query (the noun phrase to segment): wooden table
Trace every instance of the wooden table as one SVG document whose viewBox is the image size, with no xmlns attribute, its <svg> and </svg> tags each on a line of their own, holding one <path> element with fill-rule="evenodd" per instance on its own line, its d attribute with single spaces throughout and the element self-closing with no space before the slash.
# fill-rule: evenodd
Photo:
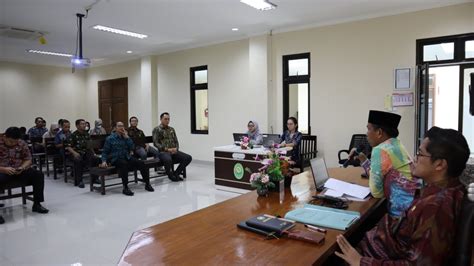
<svg viewBox="0 0 474 266">
<path fill-rule="evenodd" d="M 321 264 L 335 251 L 337 245 L 335 239 L 337 235 L 343 233 L 347 236 L 353 234 L 376 209 L 382 207 L 383 200 L 371 198 L 363 202 L 350 202 L 349 210 L 360 211 L 361 219 L 346 232 L 329 229 L 326 235 L 325 244 L 317 245 L 287 238 L 266 240 L 260 235 L 237 228 L 236 224 L 253 216 L 260 214 L 284 215 L 289 211 L 302 206 L 310 201 L 315 193 L 311 172 L 307 172 L 294 176 L 292 186 L 285 191 L 284 195 L 276 192 L 271 193 L 269 197 L 258 197 L 255 190 L 240 196 L 163 223 L 135 232 L 126 247 L 120 260 L 119 265 L 230 265 L 298 265 Z M 330 175 L 339 179 L 367 186 L 369 180 L 360 178 L 361 168 L 335 168 L 329 170 Z M 301 223 L 296 226 L 302 228 Z"/>
</svg>

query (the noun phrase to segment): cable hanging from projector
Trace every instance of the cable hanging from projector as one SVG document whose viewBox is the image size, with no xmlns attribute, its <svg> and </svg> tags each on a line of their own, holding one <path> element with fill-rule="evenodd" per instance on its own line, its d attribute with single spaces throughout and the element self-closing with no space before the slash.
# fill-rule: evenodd
<svg viewBox="0 0 474 266">
<path fill-rule="evenodd" d="M 73 58 L 71 59 L 72 69 L 72 73 L 74 73 L 76 68 L 85 68 L 89 66 L 90 66 L 91 60 L 88 58 L 84 58 L 83 55 L 83 50 L 82 21 L 88 17 L 88 13 L 92 8 L 95 4 L 96 4 L 101 0 L 97 0 L 92 4 L 86 7 L 85 8 L 86 14 L 77 13 L 76 16 L 77 20 L 76 23 L 77 27 L 76 42 L 75 52 Z"/>
</svg>

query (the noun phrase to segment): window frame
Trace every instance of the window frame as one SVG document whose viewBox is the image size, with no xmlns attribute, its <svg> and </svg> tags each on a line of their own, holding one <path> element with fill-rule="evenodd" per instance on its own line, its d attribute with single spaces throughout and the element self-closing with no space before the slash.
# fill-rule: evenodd
<svg viewBox="0 0 474 266">
<path fill-rule="evenodd" d="M 432 38 L 420 39 L 416 40 L 416 52 L 417 56 L 416 61 L 417 65 L 425 63 L 432 65 L 445 64 L 474 62 L 474 58 L 466 58 L 465 47 L 465 42 L 468 41 L 474 40 L 474 33 L 468 33 L 464 34 L 445 36 Z M 424 46 L 429 45 L 434 45 L 444 43 L 449 42 L 454 42 L 454 50 L 453 59 L 444 60 L 440 60 L 424 61 Z"/>
<path fill-rule="evenodd" d="M 196 99 L 195 95 L 196 91 L 201 90 L 208 90 L 208 66 L 206 65 L 201 65 L 203 66 L 191 67 L 190 70 L 190 88 L 191 110 L 191 134 L 209 134 L 209 117 L 208 120 L 208 129 L 206 130 L 200 130 L 196 129 Z M 207 72 L 207 82 L 205 83 L 196 84 L 195 81 L 195 72 L 199 71 L 203 71 L 201 70 L 206 70 Z M 208 98 L 208 106 L 209 104 L 209 96 Z"/>
<path fill-rule="evenodd" d="M 287 55 L 283 55 L 282 59 L 283 81 L 283 129 L 286 130 L 286 123 L 289 116 L 289 87 L 291 84 L 308 83 L 308 133 L 303 135 L 311 135 L 311 116 L 310 95 L 311 89 L 310 85 L 311 69 L 311 57 L 309 52 L 303 53 Z M 289 60 L 308 59 L 308 75 L 289 76 Z"/>
</svg>

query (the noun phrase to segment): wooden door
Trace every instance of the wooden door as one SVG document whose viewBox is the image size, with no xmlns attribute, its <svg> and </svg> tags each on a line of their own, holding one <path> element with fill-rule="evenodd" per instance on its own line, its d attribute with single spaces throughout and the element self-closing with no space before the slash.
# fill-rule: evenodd
<svg viewBox="0 0 474 266">
<path fill-rule="evenodd" d="M 113 123 L 118 121 L 122 122 L 127 126 L 128 116 L 128 78 L 120 78 L 118 79 L 99 81 L 98 84 L 99 106 L 99 116 L 103 122 L 103 126 L 109 134 Z"/>
</svg>

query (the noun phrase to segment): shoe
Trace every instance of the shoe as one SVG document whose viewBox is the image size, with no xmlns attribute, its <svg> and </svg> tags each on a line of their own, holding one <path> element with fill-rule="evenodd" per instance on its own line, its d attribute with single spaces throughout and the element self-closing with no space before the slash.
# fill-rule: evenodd
<svg viewBox="0 0 474 266">
<path fill-rule="evenodd" d="M 4 218 L 1 216 L 0 217 L 0 224 L 4 224 L 5 222 Z"/>
<path fill-rule="evenodd" d="M 84 188 L 85 186 L 82 180 L 78 185 L 79 188 Z"/>
<path fill-rule="evenodd" d="M 5 205 L 2 203 L 0 203 L 0 208 L 4 207 Z"/>
<path fill-rule="evenodd" d="M 177 182 L 180 180 L 175 177 L 176 176 L 171 175 L 168 175 L 168 178 L 173 182 Z"/>
<path fill-rule="evenodd" d="M 36 204 L 33 204 L 32 210 L 33 212 L 37 212 L 40 213 L 45 214 L 49 212 L 49 210 L 45 208 L 39 203 L 34 203 Z"/>
<path fill-rule="evenodd" d="M 183 181 L 184 179 L 178 175 L 175 175 L 175 179 L 177 179 L 179 181 Z"/>
<path fill-rule="evenodd" d="M 154 190 L 154 189 L 150 184 L 146 184 L 145 186 L 145 190 L 150 191 L 148 192 L 153 192 Z"/>
<path fill-rule="evenodd" d="M 134 191 L 133 193 L 129 188 L 124 188 L 122 193 L 125 195 L 129 196 L 133 196 L 134 195 Z"/>
</svg>

